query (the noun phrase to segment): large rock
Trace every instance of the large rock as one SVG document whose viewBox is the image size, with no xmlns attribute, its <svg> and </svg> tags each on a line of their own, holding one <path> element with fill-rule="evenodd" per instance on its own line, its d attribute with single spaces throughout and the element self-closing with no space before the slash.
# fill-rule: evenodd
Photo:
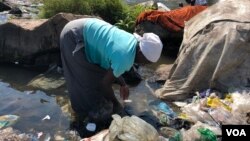
<svg viewBox="0 0 250 141">
<path fill-rule="evenodd" d="M 0 63 L 6 63 L 17 62 L 22 65 L 37 66 L 49 66 L 49 64 L 60 61 L 59 38 L 61 31 L 66 23 L 72 20 L 85 17 L 91 17 L 86 15 L 77 15 L 62 13 L 60 13 L 49 19 L 13 19 L 8 22 L 0 26 Z"/>
<path fill-rule="evenodd" d="M 11 7 L 9 5 L 2 2 L 0 2 L 0 12 L 6 11 L 11 9 Z"/>
<path fill-rule="evenodd" d="M 11 20 L 7 23 L 0 26 L 0 63 L 14 63 L 23 66 L 31 67 L 37 69 L 48 69 L 48 67 L 52 65 L 61 63 L 59 43 L 59 39 L 61 31 L 65 25 L 67 23 L 72 20 L 87 17 L 92 17 L 94 16 L 82 15 L 77 15 L 62 13 L 60 13 L 49 19 L 15 19 Z M 29 85 L 32 85 L 33 87 L 37 87 L 48 90 L 58 88 L 64 84 L 60 77 L 58 79 L 41 75 L 34 79 Z M 142 79 L 132 70 L 124 74 L 125 80 L 128 84 L 135 85 L 139 83 Z M 55 80 L 53 82 L 50 80 Z"/>
<path fill-rule="evenodd" d="M 13 7 L 9 12 L 9 14 L 11 14 L 15 15 L 19 17 L 21 17 L 23 12 L 19 9 L 21 8 L 15 7 Z"/>
</svg>

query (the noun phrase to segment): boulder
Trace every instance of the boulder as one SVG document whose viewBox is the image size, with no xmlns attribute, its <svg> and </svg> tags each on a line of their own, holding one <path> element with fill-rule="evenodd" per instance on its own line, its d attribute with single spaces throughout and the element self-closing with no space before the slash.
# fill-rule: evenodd
<svg viewBox="0 0 250 141">
<path fill-rule="evenodd" d="M 0 12 L 7 11 L 11 9 L 12 8 L 8 5 L 2 2 L 0 2 Z"/>
<path fill-rule="evenodd" d="M 60 34 L 65 24 L 72 20 L 85 17 L 91 17 L 86 15 L 76 15 L 65 13 L 60 13 L 48 19 L 13 19 L 8 22 L 4 24 L 0 25 L 0 63 L 17 63 L 21 65 L 36 66 L 48 66 L 53 63 L 57 63 L 60 62 L 60 58 L 59 41 Z"/>
<path fill-rule="evenodd" d="M 23 12 L 19 9 L 21 8 L 15 7 L 11 8 L 11 10 L 9 12 L 9 14 L 11 14 L 15 15 L 19 17 L 21 17 Z"/>
<path fill-rule="evenodd" d="M 47 70 L 50 66 L 61 65 L 60 49 L 59 44 L 59 39 L 61 31 L 65 25 L 67 23 L 72 20 L 87 17 L 92 17 L 94 16 L 82 15 L 76 15 L 64 13 L 60 13 L 49 19 L 13 19 L 8 22 L 4 24 L 0 25 L 0 63 L 13 63 L 30 68 L 34 69 L 38 69 Z M 61 77 L 55 78 L 48 76 L 44 75 L 40 75 L 30 82 L 29 85 L 38 88 L 44 89 L 46 90 L 55 89 L 62 86 L 64 84 L 64 80 L 61 79 Z M 136 72 L 132 70 L 124 74 L 125 80 L 128 84 L 134 85 L 138 84 L 141 80 L 140 76 Z M 55 80 L 53 82 L 50 80 Z"/>
</svg>

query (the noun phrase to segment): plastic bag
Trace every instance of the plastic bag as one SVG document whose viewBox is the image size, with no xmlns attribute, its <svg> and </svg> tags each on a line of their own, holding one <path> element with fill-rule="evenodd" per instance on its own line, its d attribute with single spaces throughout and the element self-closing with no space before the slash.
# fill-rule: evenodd
<svg viewBox="0 0 250 141">
<path fill-rule="evenodd" d="M 79 141 L 109 141 L 109 130 L 107 129 L 104 130 L 91 137 L 87 138 L 85 138 Z"/>
<path fill-rule="evenodd" d="M 207 124 L 202 123 L 198 121 L 197 123 L 188 130 L 183 130 L 185 129 L 180 130 L 183 140 L 184 141 L 192 141 L 199 140 L 204 141 L 206 140 L 201 140 L 201 138 L 202 138 L 206 139 L 204 135 L 208 136 L 205 134 L 208 132 L 205 132 L 202 130 L 202 136 L 198 130 L 200 129 L 208 129 L 212 132 L 213 132 L 215 136 L 217 135 L 221 135 L 222 133 L 220 128 L 219 127 L 211 126 Z M 212 139 L 211 141 L 213 141 Z"/>
<path fill-rule="evenodd" d="M 167 127 L 161 127 L 160 130 L 160 134 L 165 137 L 168 138 L 174 137 L 175 135 L 175 134 L 179 131 L 173 128 Z"/>
<path fill-rule="evenodd" d="M 19 116 L 13 115 L 2 115 L 4 116 L 0 116 L 0 129 L 6 127 L 10 126 L 16 123 L 16 122 L 19 118 Z"/>
<path fill-rule="evenodd" d="M 213 118 L 216 122 L 221 123 L 225 123 L 223 124 L 227 123 L 230 124 L 230 121 L 232 125 L 234 122 L 231 121 L 231 119 L 233 115 L 227 110 L 223 109 L 225 108 L 220 107 L 215 109 L 210 109 L 208 112 Z"/>
<path fill-rule="evenodd" d="M 180 132 L 176 132 L 176 135 L 175 133 L 174 137 L 169 138 L 169 141 L 182 141 L 182 136 Z"/>
<path fill-rule="evenodd" d="M 250 111 L 250 93 L 248 92 L 244 92 L 238 93 L 240 92 L 234 92 L 236 93 L 232 93 L 232 95 L 233 103 L 231 105 L 232 109 L 231 113 L 233 114 L 232 120 L 236 121 L 233 123 L 235 124 L 248 124 L 248 121 L 249 117 L 247 116 Z"/>
<path fill-rule="evenodd" d="M 128 116 L 122 118 L 118 115 L 113 115 L 113 120 L 109 128 L 110 134 L 109 132 L 109 137 L 110 141 L 157 141 L 159 137 L 157 130 L 154 127 L 147 123 L 143 120 L 135 116 L 128 117 Z"/>
<path fill-rule="evenodd" d="M 250 93 L 243 93 L 245 92 L 240 93 L 236 92 L 237 93 L 233 93 L 232 96 L 233 101 L 232 106 L 232 113 L 240 113 L 245 115 L 246 114 L 250 112 Z"/>
<path fill-rule="evenodd" d="M 217 126 L 218 124 L 218 123 L 214 121 L 208 113 L 202 110 L 202 108 L 203 104 L 202 104 L 204 99 L 203 100 L 202 98 L 200 102 L 192 103 L 187 105 L 182 108 L 181 107 L 182 112 L 180 116 L 178 117 L 189 121 L 190 121 L 194 123 L 197 123 L 195 122 L 200 121 L 204 123 L 208 123 L 206 124 Z"/>
<path fill-rule="evenodd" d="M 217 97 L 208 97 L 207 100 L 207 105 L 211 107 L 211 108 L 215 108 L 222 107 L 229 111 L 233 110 L 232 109 L 232 108 L 224 103 Z"/>
<path fill-rule="evenodd" d="M 201 139 L 200 137 L 201 141 L 217 141 L 216 135 L 210 130 L 206 128 L 199 128 L 198 131 L 201 135 Z"/>
<path fill-rule="evenodd" d="M 223 101 L 223 103 L 226 102 L 230 104 L 231 110 L 232 111 L 230 111 L 222 106 L 219 106 L 215 108 L 209 110 L 209 114 L 218 122 L 222 123 L 223 124 L 248 124 L 247 122 L 248 118 L 247 115 L 250 111 L 250 95 L 245 93 L 234 93 L 232 94 L 227 96 Z"/>
<path fill-rule="evenodd" d="M 169 117 L 172 119 L 177 117 L 176 113 L 172 110 L 172 108 L 168 106 L 165 102 L 159 101 L 154 101 L 149 104 L 149 105 L 153 107 L 155 109 L 164 113 Z"/>
</svg>

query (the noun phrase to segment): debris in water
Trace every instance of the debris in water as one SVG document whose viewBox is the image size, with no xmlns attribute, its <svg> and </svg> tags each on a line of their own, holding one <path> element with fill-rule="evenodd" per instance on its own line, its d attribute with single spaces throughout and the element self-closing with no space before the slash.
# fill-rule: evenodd
<svg viewBox="0 0 250 141">
<path fill-rule="evenodd" d="M 51 119 L 49 115 L 47 115 L 41 120 L 50 120 Z"/>
<path fill-rule="evenodd" d="M 38 140 L 43 134 L 43 132 L 38 132 L 40 133 L 36 133 L 38 134 L 37 136 Z"/>
<path fill-rule="evenodd" d="M 0 129 L 4 127 L 7 127 L 13 125 L 15 122 L 16 124 L 16 122 L 19 118 L 19 116 L 13 115 L 2 115 L 4 116 L 0 116 Z"/>
</svg>

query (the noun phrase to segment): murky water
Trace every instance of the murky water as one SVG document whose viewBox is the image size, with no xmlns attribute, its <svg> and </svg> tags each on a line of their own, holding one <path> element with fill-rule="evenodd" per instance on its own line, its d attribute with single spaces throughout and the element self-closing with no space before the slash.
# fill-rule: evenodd
<svg viewBox="0 0 250 141">
<path fill-rule="evenodd" d="M 70 125 L 70 120 L 72 114 L 70 110 L 67 96 L 65 87 L 54 91 L 44 91 L 37 89 L 32 88 L 27 86 L 27 85 L 33 78 L 41 73 L 41 72 L 34 71 L 19 67 L 7 65 L 1 65 L 0 70 L 0 115 L 6 115 L 11 114 L 20 116 L 20 119 L 13 126 L 14 129 L 17 129 L 24 133 L 30 133 L 35 135 L 40 132 L 47 134 L 49 133 L 52 137 L 57 134 L 59 134 L 64 137 L 66 137 L 66 133 L 69 131 Z M 129 105 L 133 110 L 133 114 L 139 114 L 147 110 L 147 104 L 156 98 L 152 95 L 153 91 L 160 86 L 159 84 L 146 81 L 142 81 L 141 83 L 134 87 L 130 87 L 130 98 L 132 101 Z M 171 66 L 173 59 L 166 59 L 162 58 L 159 63 L 165 62 Z M 119 99 L 119 87 L 114 84 L 114 89 L 117 96 Z M 42 120 L 46 115 L 50 115 L 50 120 Z M 158 66 L 158 65 L 147 66 L 148 70 L 149 70 Z"/>
<path fill-rule="evenodd" d="M 64 106 L 66 105 L 64 101 L 67 101 L 67 98 L 65 94 L 60 95 L 33 89 L 27 87 L 28 82 L 35 76 L 40 72 L 31 71 L 26 69 L 12 66 L 1 65 L 0 70 L 0 115 L 6 115 L 11 114 L 20 116 L 20 119 L 12 127 L 21 131 L 21 132 L 35 134 L 35 136 L 38 132 L 42 132 L 45 134 L 49 133 L 52 135 L 61 133 L 65 133 L 69 128 L 70 119 L 67 113 L 64 113 Z M 50 115 L 50 120 L 42 120 L 46 115 Z"/>
</svg>

